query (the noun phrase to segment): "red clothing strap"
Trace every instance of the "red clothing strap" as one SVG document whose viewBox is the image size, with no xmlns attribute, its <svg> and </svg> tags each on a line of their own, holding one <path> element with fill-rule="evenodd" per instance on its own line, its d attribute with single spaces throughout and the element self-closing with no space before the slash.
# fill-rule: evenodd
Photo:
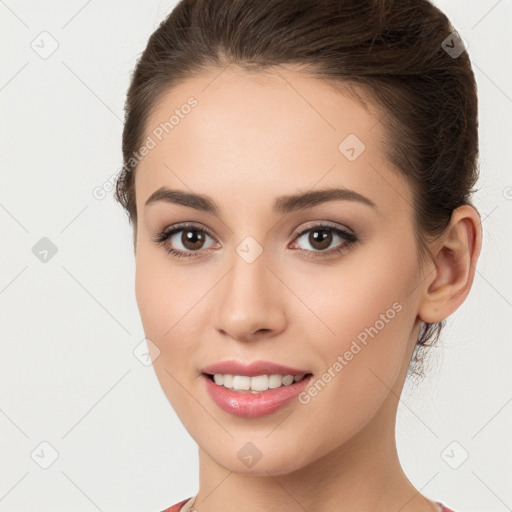
<svg viewBox="0 0 512 512">
<path fill-rule="evenodd" d="M 160 512 L 179 512 L 180 510 L 191 498 L 188 498 L 184 500 Z"/>
<path fill-rule="evenodd" d="M 160 512 L 180 512 L 180 509 L 192 498 L 188 498 L 184 500 Z M 442 503 L 438 502 L 438 503 L 441 507 L 441 512 L 456 512 L 451 509 L 443 505 Z"/>
<path fill-rule="evenodd" d="M 439 505 L 440 509 L 441 512 L 456 512 L 449 508 L 441 502 L 437 501 L 435 502 Z"/>
</svg>

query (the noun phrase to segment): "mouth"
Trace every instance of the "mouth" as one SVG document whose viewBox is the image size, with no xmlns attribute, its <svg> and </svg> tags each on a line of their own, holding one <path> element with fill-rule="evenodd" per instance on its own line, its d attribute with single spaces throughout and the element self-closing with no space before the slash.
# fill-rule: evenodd
<svg viewBox="0 0 512 512">
<path fill-rule="evenodd" d="M 292 403 L 310 384 L 313 378 L 313 374 L 309 372 L 293 376 L 289 374 L 285 375 L 275 374 L 254 375 L 250 377 L 246 375 L 214 374 L 202 372 L 201 377 L 205 384 L 206 390 L 211 399 L 216 403 L 219 408 L 231 415 L 242 418 L 255 418 L 273 414 L 288 404 Z"/>
<path fill-rule="evenodd" d="M 287 374 L 288 375 L 275 374 L 265 374 L 252 376 L 242 375 L 201 373 L 218 387 L 223 387 L 233 392 L 249 394 L 261 394 L 273 389 L 277 389 L 282 387 L 291 386 L 311 377 L 313 374 L 309 372 L 295 375 Z"/>
</svg>

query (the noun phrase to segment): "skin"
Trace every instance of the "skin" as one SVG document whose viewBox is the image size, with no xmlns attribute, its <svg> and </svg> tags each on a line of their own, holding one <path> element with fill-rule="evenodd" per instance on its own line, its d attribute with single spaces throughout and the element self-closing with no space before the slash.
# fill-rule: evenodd
<svg viewBox="0 0 512 512">
<path fill-rule="evenodd" d="M 136 297 L 146 337 L 154 343 L 154 369 L 164 392 L 182 422 L 199 447 L 200 487 L 195 506 L 199 512 L 284 510 L 292 511 L 424 512 L 438 510 L 432 501 L 418 492 L 401 469 L 395 445 L 396 408 L 422 321 L 436 322 L 446 318 L 462 304 L 470 290 L 481 245 L 480 215 L 470 205 L 457 208 L 444 235 L 430 243 L 433 259 L 421 268 L 414 236 L 412 189 L 387 160 L 380 115 L 354 99 L 288 66 L 271 73 L 251 73 L 232 67 L 205 72 L 170 89 L 150 115 L 146 136 L 193 95 L 199 104 L 139 162 L 135 181 L 138 218 L 135 231 L 136 265 Z M 352 341 L 397 302 L 403 307 L 307 405 L 294 400 L 273 414 L 257 418 L 238 418 L 220 410 L 207 393 L 200 372 L 205 365 L 227 359 L 272 361 L 311 371 L 318 380 L 351 345 Z M 331 187 L 347 187 L 373 200 L 377 209 L 355 201 L 330 201 L 301 211 L 276 215 L 270 208 L 276 196 Z M 175 259 L 151 238 L 178 222 L 190 222 L 215 234 L 196 249 L 197 258 Z M 221 207 L 220 216 L 163 201 L 144 207 L 149 195 L 162 186 L 208 195 Z M 304 235 L 294 238 L 294 233 L 322 222 L 353 231 L 360 240 L 338 255 L 321 255 L 345 242 L 334 233 L 326 250 Z M 351 162 L 337 149 L 341 141 L 352 132 L 367 146 L 357 159 Z M 264 252 L 249 264 L 235 250 L 246 236 L 254 237 Z M 250 441 L 261 453 L 261 459 L 249 469 L 236 455 Z M 175 249 L 192 252 L 194 247 L 183 245 L 182 232 L 173 238 Z M 319 257 L 307 258 L 307 250 Z"/>
</svg>

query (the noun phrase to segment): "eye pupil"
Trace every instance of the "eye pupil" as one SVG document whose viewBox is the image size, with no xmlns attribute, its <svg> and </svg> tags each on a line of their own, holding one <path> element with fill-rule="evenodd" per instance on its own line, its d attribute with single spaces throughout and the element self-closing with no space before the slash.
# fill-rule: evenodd
<svg viewBox="0 0 512 512">
<path fill-rule="evenodd" d="M 332 233 L 330 230 L 323 229 L 319 230 L 315 230 L 310 232 L 310 242 L 313 247 L 320 250 L 329 247 L 332 242 Z"/>
<path fill-rule="evenodd" d="M 200 231 L 196 230 L 184 230 L 183 232 L 182 241 L 183 245 L 188 249 L 192 250 L 200 248 L 202 242 L 204 242 L 204 235 Z"/>
</svg>

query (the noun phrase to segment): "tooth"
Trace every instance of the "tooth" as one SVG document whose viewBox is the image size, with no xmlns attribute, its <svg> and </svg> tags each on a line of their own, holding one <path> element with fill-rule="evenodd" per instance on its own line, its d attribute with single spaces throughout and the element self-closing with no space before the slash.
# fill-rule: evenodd
<svg viewBox="0 0 512 512">
<path fill-rule="evenodd" d="M 233 382 L 232 387 L 236 389 L 245 390 L 249 390 L 251 386 L 251 377 L 247 376 L 240 376 L 236 375 L 238 376 L 233 376 Z"/>
<path fill-rule="evenodd" d="M 268 386 L 271 390 L 272 389 L 280 387 L 282 383 L 282 379 L 281 375 L 270 375 L 268 381 Z"/>
<path fill-rule="evenodd" d="M 292 384 L 293 381 L 294 383 L 294 377 L 291 375 L 287 375 L 282 377 L 282 382 L 284 385 L 288 385 Z"/>
<path fill-rule="evenodd" d="M 279 374 L 270 375 L 260 375 L 252 377 L 246 376 L 226 374 L 214 374 L 213 377 L 214 382 L 218 385 L 222 385 L 227 388 L 232 390 L 241 392 L 246 391 L 254 393 L 258 393 L 263 392 L 269 389 L 275 389 L 284 386 L 290 385 L 303 379 L 306 374 L 301 374 L 294 377 L 293 375 L 285 375 L 283 376 Z"/>
<path fill-rule="evenodd" d="M 233 375 L 228 374 L 224 374 L 226 375 L 223 375 L 223 385 L 228 388 L 232 388 L 233 386 Z"/>
<path fill-rule="evenodd" d="M 268 383 L 269 379 L 267 375 L 263 375 L 259 376 L 256 376 L 251 378 L 251 389 L 255 391 L 266 391 L 268 388 Z"/>
</svg>

